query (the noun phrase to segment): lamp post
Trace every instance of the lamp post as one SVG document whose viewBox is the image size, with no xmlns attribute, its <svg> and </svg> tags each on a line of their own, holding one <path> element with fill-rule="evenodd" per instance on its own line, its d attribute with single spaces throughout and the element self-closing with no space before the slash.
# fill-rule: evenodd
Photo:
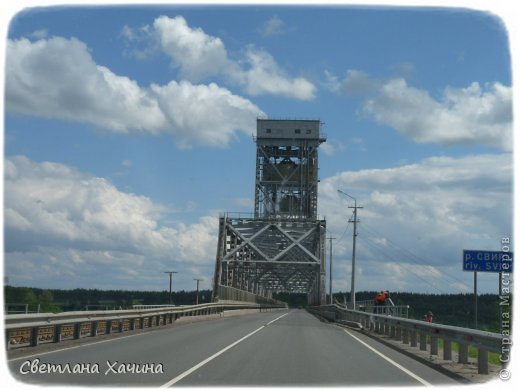
<svg viewBox="0 0 520 390">
<path fill-rule="evenodd" d="M 332 306 L 333 302 L 332 287 L 333 273 L 332 254 L 332 240 L 337 238 L 331 236 L 327 239 L 329 239 L 330 247 L 330 259 L 329 263 L 330 269 L 330 274 L 329 287 L 330 303 Z"/>
<path fill-rule="evenodd" d="M 198 305 L 199 301 L 199 282 L 204 280 L 202 279 L 196 278 L 192 279 L 195 280 L 197 282 L 196 286 L 197 284 L 196 292 L 197 290 L 196 295 L 196 305 Z"/>
<path fill-rule="evenodd" d="M 175 273 L 179 273 L 176 271 L 165 271 L 163 272 L 169 274 L 169 303 L 171 306 L 172 302 L 172 275 Z"/>
<path fill-rule="evenodd" d="M 355 201 L 354 207 L 350 206 L 348 207 L 354 209 L 354 216 L 353 220 L 349 220 L 349 222 L 353 222 L 354 226 L 353 231 L 353 246 L 352 259 L 351 282 L 351 297 L 350 295 L 351 301 L 352 309 L 355 310 L 355 268 L 356 248 L 357 226 L 357 209 L 362 207 L 357 205 L 357 200 L 350 195 L 338 189 L 338 192 L 344 194 Z"/>
</svg>

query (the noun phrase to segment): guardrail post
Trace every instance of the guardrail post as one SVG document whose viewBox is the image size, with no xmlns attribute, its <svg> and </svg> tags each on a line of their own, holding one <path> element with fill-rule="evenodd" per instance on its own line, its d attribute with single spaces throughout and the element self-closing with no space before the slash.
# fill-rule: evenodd
<svg viewBox="0 0 520 390">
<path fill-rule="evenodd" d="M 451 360 L 452 358 L 452 354 L 451 341 L 446 339 L 443 339 L 443 359 L 446 360 Z"/>
<path fill-rule="evenodd" d="M 411 333 L 411 346 L 413 347 L 417 347 L 417 332 L 416 330 L 412 330 Z"/>
<path fill-rule="evenodd" d="M 459 343 L 459 346 L 458 363 L 468 364 L 468 345 Z"/>
<path fill-rule="evenodd" d="M 430 352 L 431 350 L 431 355 L 438 355 L 438 337 L 436 336 L 431 336 L 431 347 Z"/>
<path fill-rule="evenodd" d="M 427 335 L 424 333 L 420 333 L 420 350 L 426 351 L 427 349 Z"/>
<path fill-rule="evenodd" d="M 488 352 L 487 350 L 479 349 L 478 352 L 478 374 L 488 374 L 489 372 L 488 357 Z"/>
<path fill-rule="evenodd" d="M 111 320 L 107 320 L 106 322 L 105 320 L 105 326 L 106 326 L 105 330 L 105 334 L 107 334 L 107 335 L 112 333 L 112 322 Z"/>
<path fill-rule="evenodd" d="M 93 337 L 97 336 L 98 321 L 92 321 L 91 326 L 91 337 Z"/>
<path fill-rule="evenodd" d="M 74 333 L 73 338 L 76 339 L 80 339 L 81 337 L 81 323 L 75 323 L 74 326 Z"/>
<path fill-rule="evenodd" d="M 125 332 L 124 331 L 124 322 L 123 320 L 119 320 L 118 328 L 118 332 L 121 333 Z"/>
<path fill-rule="evenodd" d="M 31 344 L 29 344 L 33 347 L 38 345 L 38 327 L 32 327 L 31 330 Z"/>
<path fill-rule="evenodd" d="M 390 327 L 390 331 L 389 334 L 391 338 L 395 338 L 396 336 L 396 329 L 395 325 L 391 325 Z"/>
<path fill-rule="evenodd" d="M 61 342 L 61 337 L 62 325 L 55 325 L 54 330 L 54 343 L 58 343 Z"/>
<path fill-rule="evenodd" d="M 396 326 L 395 331 L 396 329 L 395 333 L 395 337 L 398 341 L 399 340 L 401 339 L 402 329 L 400 326 Z"/>
<path fill-rule="evenodd" d="M 408 338 L 409 333 L 407 329 L 403 329 L 402 332 L 402 340 L 403 344 L 408 344 L 409 342 L 409 336 Z"/>
</svg>

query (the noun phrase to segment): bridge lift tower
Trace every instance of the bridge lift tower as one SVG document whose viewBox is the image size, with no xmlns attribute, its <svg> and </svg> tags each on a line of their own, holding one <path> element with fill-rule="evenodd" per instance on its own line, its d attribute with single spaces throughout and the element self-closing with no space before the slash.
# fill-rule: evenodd
<svg viewBox="0 0 520 390">
<path fill-rule="evenodd" d="M 219 234 L 213 290 L 214 300 L 219 294 L 219 288 L 232 287 L 269 298 L 275 292 L 307 293 L 310 305 L 326 304 L 325 275 L 325 255 L 326 221 L 318 219 L 317 210 L 318 188 L 318 146 L 326 140 L 320 133 L 320 120 L 287 120 L 257 119 L 255 196 L 254 215 L 243 216 L 227 214 L 220 217 Z"/>
</svg>

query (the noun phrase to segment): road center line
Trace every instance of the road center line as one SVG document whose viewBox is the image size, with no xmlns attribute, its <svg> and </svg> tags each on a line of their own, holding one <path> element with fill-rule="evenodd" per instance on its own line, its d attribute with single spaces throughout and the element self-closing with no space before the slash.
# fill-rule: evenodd
<svg viewBox="0 0 520 390">
<path fill-rule="evenodd" d="M 196 365 L 185 371 L 168 382 L 162 385 L 161 387 L 167 387 L 171 386 L 197 370 L 222 354 L 248 338 L 252 336 L 266 327 L 289 314 L 290 313 L 285 313 L 266 324 L 253 331 L 236 341 L 202 361 Z"/>
<path fill-rule="evenodd" d="M 402 371 L 422 384 L 426 386 L 431 386 L 431 384 L 422 378 L 407 369 L 388 357 L 365 342 L 345 329 L 343 329 L 347 334 L 372 351 Z"/>
</svg>

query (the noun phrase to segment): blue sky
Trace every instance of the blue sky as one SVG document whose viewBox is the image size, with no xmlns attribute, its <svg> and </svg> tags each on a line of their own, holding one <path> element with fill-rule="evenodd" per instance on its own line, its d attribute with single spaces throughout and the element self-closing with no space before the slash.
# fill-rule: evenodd
<svg viewBox="0 0 520 390">
<path fill-rule="evenodd" d="M 320 147 L 319 214 L 327 219 L 329 233 L 338 238 L 334 243 L 334 290 L 349 290 L 352 227 L 347 225 L 351 202 L 337 192 L 338 188 L 352 195 L 363 205 L 358 242 L 358 289 L 429 292 L 472 292 L 472 275 L 461 271 L 462 249 L 500 250 L 502 237 L 512 237 L 513 166 L 511 62 L 507 30 L 499 18 L 485 12 L 454 8 L 428 8 L 321 6 L 265 6 L 46 7 L 18 12 L 10 22 L 6 50 L 4 225 L 5 233 L 4 272 L 12 285 L 54 288 L 167 289 L 165 270 L 175 269 L 174 289 L 194 289 L 196 276 L 204 278 L 203 289 L 211 286 L 220 212 L 249 212 L 253 209 L 256 117 L 262 115 L 272 118 L 320 118 L 328 141 Z M 496 292 L 497 275 L 480 274 L 480 292 Z"/>
</svg>

